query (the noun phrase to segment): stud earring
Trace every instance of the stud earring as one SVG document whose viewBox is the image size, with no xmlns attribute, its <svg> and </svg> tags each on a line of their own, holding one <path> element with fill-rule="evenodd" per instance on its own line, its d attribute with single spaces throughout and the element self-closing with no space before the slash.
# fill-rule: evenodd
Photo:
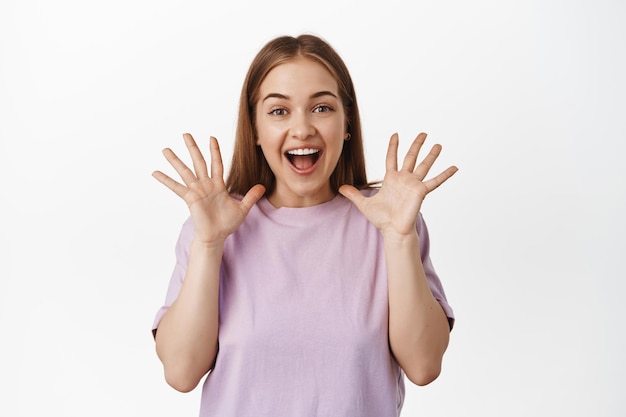
<svg viewBox="0 0 626 417">
<path fill-rule="evenodd" d="M 351 139 L 351 135 L 350 133 L 346 133 L 345 137 L 344 135 L 344 140 L 347 141 L 349 141 Z"/>
</svg>

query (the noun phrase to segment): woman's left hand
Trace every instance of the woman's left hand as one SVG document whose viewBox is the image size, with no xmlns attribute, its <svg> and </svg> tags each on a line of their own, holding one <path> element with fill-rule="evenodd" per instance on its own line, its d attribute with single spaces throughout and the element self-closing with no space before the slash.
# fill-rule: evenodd
<svg viewBox="0 0 626 417">
<path fill-rule="evenodd" d="M 339 192 L 355 204 L 367 219 L 380 230 L 384 236 L 406 237 L 415 232 L 415 224 L 423 201 L 426 195 L 445 182 L 458 170 L 455 166 L 451 166 L 433 178 L 424 180 L 441 151 L 442 147 L 438 144 L 434 145 L 428 155 L 416 166 L 418 155 L 427 135 L 421 132 L 413 142 L 406 155 L 399 171 L 397 166 L 398 134 L 391 135 L 386 158 L 386 173 L 380 189 L 373 197 L 365 197 L 361 192 L 351 185 L 344 185 L 339 188 Z"/>
</svg>

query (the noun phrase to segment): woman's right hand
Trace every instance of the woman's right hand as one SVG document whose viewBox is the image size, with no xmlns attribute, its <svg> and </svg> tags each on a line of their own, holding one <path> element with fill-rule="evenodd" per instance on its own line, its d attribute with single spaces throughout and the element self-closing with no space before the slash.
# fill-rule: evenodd
<svg viewBox="0 0 626 417">
<path fill-rule="evenodd" d="M 188 205 L 194 226 L 194 240 L 200 243 L 211 246 L 223 244 L 227 236 L 235 231 L 243 221 L 251 208 L 264 194 L 265 188 L 258 183 L 248 191 L 241 201 L 232 198 L 226 188 L 223 177 L 223 165 L 218 143 L 214 137 L 210 138 L 211 171 L 209 176 L 205 160 L 193 137 L 189 134 L 184 134 L 183 137 L 193 162 L 193 171 L 182 162 L 170 148 L 163 149 L 163 154 L 180 176 L 185 185 L 178 182 L 160 171 L 154 171 L 153 177 L 170 189 L 185 201 Z"/>
</svg>

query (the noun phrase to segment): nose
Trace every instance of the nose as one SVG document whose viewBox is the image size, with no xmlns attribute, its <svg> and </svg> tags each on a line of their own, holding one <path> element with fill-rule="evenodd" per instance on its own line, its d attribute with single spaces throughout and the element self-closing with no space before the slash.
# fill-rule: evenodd
<svg viewBox="0 0 626 417">
<path fill-rule="evenodd" d="M 316 130 L 309 117 L 308 112 L 297 112 L 293 113 L 292 122 L 289 133 L 292 138 L 301 140 L 305 140 L 311 136 L 315 135 Z"/>
</svg>

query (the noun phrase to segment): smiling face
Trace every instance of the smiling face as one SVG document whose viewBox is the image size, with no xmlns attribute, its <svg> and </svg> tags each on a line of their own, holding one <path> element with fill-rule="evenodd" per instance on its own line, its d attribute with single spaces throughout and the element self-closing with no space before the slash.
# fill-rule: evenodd
<svg viewBox="0 0 626 417">
<path fill-rule="evenodd" d="M 275 207 L 302 207 L 315 205 L 331 200 L 335 194 L 331 187 L 329 179 L 336 166 L 342 151 L 346 133 L 346 118 L 344 108 L 339 94 L 337 82 L 324 66 L 310 59 L 298 57 L 279 65 L 271 70 L 261 84 L 255 110 L 255 122 L 257 137 L 257 143 L 261 148 L 265 158 L 276 178 L 276 187 L 268 198 Z"/>
</svg>

